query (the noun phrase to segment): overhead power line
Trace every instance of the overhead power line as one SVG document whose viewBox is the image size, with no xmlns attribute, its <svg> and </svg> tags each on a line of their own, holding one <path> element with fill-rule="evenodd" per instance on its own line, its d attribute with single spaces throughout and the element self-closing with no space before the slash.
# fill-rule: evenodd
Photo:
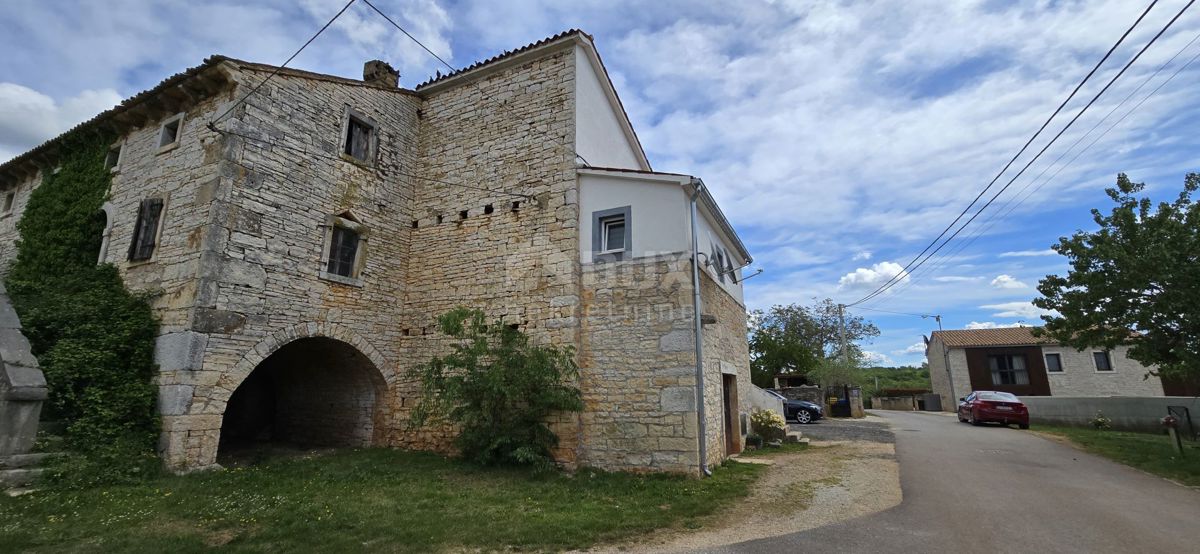
<svg viewBox="0 0 1200 554">
<path fill-rule="evenodd" d="M 861 306 L 857 306 L 852 308 L 855 309 L 897 315 L 911 316 L 924 318 L 935 317 L 935 314 L 923 314 L 885 310 Z"/>
<path fill-rule="evenodd" d="M 1152 9 L 1156 5 L 1158 0 L 1153 0 L 1141 14 L 1076 86 L 1040 127 L 1026 142 L 1021 148 L 963 210 L 918 254 L 895 275 L 866 296 L 847 306 L 853 306 L 863 302 L 891 287 L 894 282 L 902 279 L 913 265 L 932 248 L 957 224 L 1029 147 L 1032 143 L 1099 69 Z"/>
<path fill-rule="evenodd" d="M 254 94 L 271 79 L 274 77 L 302 52 L 313 42 L 343 14 L 353 5 L 356 0 L 349 0 L 343 7 L 297 50 L 286 60 L 282 64 L 278 66 L 256 86 L 231 105 L 222 113 L 207 124 L 209 128 L 215 130 L 215 124 L 225 117 L 234 109 Z"/>
<path fill-rule="evenodd" d="M 1191 0 L 1152 38 L 1137 53 L 1034 157 L 969 219 L 935 249 L 922 259 L 920 254 L 892 279 L 871 293 L 851 305 L 859 304 L 877 296 L 895 285 L 906 274 L 905 270 L 911 267 L 914 271 L 925 263 L 968 226 L 1000 196 L 1069 129 L 1157 40 L 1191 7 L 1195 0 Z"/>
</svg>

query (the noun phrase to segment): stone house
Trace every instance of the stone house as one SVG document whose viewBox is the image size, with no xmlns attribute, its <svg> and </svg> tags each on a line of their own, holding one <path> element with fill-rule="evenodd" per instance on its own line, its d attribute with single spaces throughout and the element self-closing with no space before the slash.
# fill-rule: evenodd
<svg viewBox="0 0 1200 554">
<path fill-rule="evenodd" d="M 448 347 L 433 319 L 456 306 L 476 307 L 543 342 L 575 346 L 586 410 L 554 421 L 562 464 L 619 470 L 691 472 L 741 449 L 750 384 L 741 270 L 752 258 L 698 177 L 652 171 L 590 36 L 574 29 L 407 89 L 398 86 L 399 73 L 383 62 L 367 62 L 363 81 L 215 56 L 93 118 L 75 130 L 102 129 L 120 136 L 108 157 L 113 177 L 99 262 L 115 264 L 132 290 L 150 292 L 162 326 L 156 347 L 163 455 L 170 469 L 187 470 L 212 466 L 225 451 L 247 442 L 278 440 L 304 444 L 446 449 L 448 430 L 407 426 L 417 391 L 405 372 Z M 0 258 L 11 261 L 17 220 L 43 172 L 55 166 L 58 138 L 0 165 Z M 697 403 L 698 373 L 705 401 Z M 245 94 L 277 71 L 255 94 Z"/>
<path fill-rule="evenodd" d="M 957 405 L 957 400 L 976 390 L 991 390 L 1008 392 L 1021 396 L 1158 396 L 1164 396 L 1164 383 L 1156 376 L 1148 374 L 1151 369 L 1128 357 L 1128 346 L 1120 346 L 1110 351 L 1099 348 L 1080 350 L 1056 343 L 1050 339 L 1033 336 L 1032 327 L 934 331 L 927 343 L 926 351 L 932 390 L 941 397 L 942 410 L 953 411 Z"/>
</svg>

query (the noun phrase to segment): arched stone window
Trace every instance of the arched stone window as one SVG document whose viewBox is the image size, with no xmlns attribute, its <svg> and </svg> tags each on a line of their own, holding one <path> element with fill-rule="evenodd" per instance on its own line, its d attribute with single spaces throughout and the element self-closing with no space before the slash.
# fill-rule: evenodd
<svg viewBox="0 0 1200 554">
<path fill-rule="evenodd" d="M 104 220 L 104 227 L 102 233 L 100 246 L 98 256 L 97 264 L 102 264 L 106 262 L 107 254 L 110 242 L 113 223 L 114 206 L 110 202 L 106 202 L 101 208 L 101 215 Z"/>
</svg>

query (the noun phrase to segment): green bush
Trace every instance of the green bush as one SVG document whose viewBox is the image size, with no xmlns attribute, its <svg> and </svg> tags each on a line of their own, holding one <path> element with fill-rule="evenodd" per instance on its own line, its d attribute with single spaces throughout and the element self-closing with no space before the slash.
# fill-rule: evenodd
<svg viewBox="0 0 1200 554">
<path fill-rule="evenodd" d="M 421 383 L 421 397 L 413 412 L 413 424 L 419 426 L 436 419 L 454 424 L 458 431 L 456 445 L 465 459 L 486 465 L 499 464 L 531 465 L 543 469 L 553 466 L 551 450 L 559 441 L 545 422 L 555 413 L 582 410 L 581 392 L 572 384 L 577 375 L 573 349 L 530 345 L 526 335 L 499 322 L 488 324 L 482 311 L 459 307 L 437 318 L 441 331 L 457 340 L 450 354 L 434 358 L 428 363 L 412 369 L 408 375 Z"/>
<path fill-rule="evenodd" d="M 105 222 L 101 207 L 107 196 L 111 175 L 103 164 L 111 139 L 107 136 L 76 136 L 65 139 L 58 172 L 46 171 L 43 183 L 32 192 L 18 226 L 17 256 L 5 279 L 6 286 L 49 385 L 49 411 L 66 422 L 65 445 L 70 453 L 50 475 L 84 485 L 127 480 L 133 474 L 144 474 L 153 464 L 159 427 L 155 404 L 153 349 L 158 325 L 146 300 L 127 291 L 115 267 L 96 263 Z"/>
</svg>

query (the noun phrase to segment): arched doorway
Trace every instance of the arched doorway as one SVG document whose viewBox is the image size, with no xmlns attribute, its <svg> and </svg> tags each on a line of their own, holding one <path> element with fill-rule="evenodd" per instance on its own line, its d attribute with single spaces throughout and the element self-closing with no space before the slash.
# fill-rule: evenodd
<svg viewBox="0 0 1200 554">
<path fill-rule="evenodd" d="M 385 390 L 385 382 L 378 369 L 370 359 L 352 345 L 326 336 L 297 339 L 281 347 L 257 365 L 230 396 L 222 421 L 218 456 L 234 455 L 238 452 L 270 445 L 344 447 L 371 446 L 375 432 L 375 413 Z"/>
</svg>

